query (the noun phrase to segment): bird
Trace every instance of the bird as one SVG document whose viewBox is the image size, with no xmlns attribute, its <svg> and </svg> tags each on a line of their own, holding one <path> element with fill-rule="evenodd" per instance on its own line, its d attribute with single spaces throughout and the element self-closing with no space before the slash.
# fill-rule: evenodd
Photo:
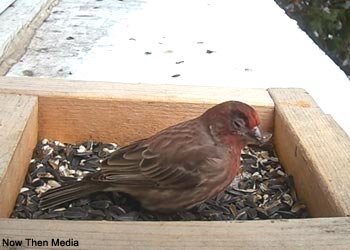
<svg viewBox="0 0 350 250">
<path fill-rule="evenodd" d="M 162 213 L 171 213 L 189 210 L 195 206 L 219 194 L 232 182 L 240 167 L 240 158 L 241 150 L 248 144 L 263 144 L 270 140 L 271 134 L 261 131 L 259 114 L 250 105 L 237 101 L 226 101 L 210 108 L 196 118 L 182 122 L 164 129 L 147 138 L 136 141 L 119 149 L 102 161 L 100 169 L 96 172 L 88 174 L 81 180 L 48 190 L 40 196 L 39 207 L 43 210 L 54 208 L 62 204 L 100 191 L 125 193 L 136 199 L 144 209 Z"/>
</svg>

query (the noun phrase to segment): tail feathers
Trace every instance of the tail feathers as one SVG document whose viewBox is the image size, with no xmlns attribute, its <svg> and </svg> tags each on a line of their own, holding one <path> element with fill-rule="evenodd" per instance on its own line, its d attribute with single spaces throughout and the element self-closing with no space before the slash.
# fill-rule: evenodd
<svg viewBox="0 0 350 250">
<path fill-rule="evenodd" d="M 40 200 L 39 207 L 44 210 L 55 207 L 62 204 L 66 202 L 72 201 L 79 198 L 87 196 L 95 192 L 102 191 L 102 185 L 95 185 L 91 184 L 81 181 L 62 186 L 57 188 L 51 189 L 41 195 Z"/>
</svg>

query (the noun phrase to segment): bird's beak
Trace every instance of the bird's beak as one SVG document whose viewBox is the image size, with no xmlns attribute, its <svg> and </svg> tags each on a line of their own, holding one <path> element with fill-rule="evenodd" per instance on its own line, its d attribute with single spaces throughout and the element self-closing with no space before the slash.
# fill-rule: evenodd
<svg viewBox="0 0 350 250">
<path fill-rule="evenodd" d="M 270 139 L 272 136 L 272 134 L 267 132 L 264 132 L 257 126 L 251 130 L 246 133 L 246 137 L 248 145 L 249 143 L 256 144 L 263 144 L 270 140 Z"/>
</svg>

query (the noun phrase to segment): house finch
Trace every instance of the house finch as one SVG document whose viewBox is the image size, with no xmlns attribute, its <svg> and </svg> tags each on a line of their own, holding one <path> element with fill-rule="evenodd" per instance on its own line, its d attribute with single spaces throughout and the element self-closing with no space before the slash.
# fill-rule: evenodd
<svg viewBox="0 0 350 250">
<path fill-rule="evenodd" d="M 209 109 L 197 118 L 183 122 L 167 128 L 146 139 L 140 140 L 123 147 L 111 154 L 111 156 L 103 161 L 99 171 L 89 174 L 80 181 L 50 190 L 43 194 L 40 201 L 40 208 L 45 209 L 51 208 L 68 201 L 83 197 L 98 191 L 109 191 L 126 193 L 137 199 L 143 207 L 149 210 L 169 213 L 188 209 L 215 196 L 226 188 L 233 180 L 240 166 L 240 154 L 243 147 L 248 143 L 264 143 L 272 136 L 267 133 L 262 133 L 258 126 L 260 122 L 259 116 L 251 106 L 237 101 L 229 101 L 217 105 Z"/>
</svg>

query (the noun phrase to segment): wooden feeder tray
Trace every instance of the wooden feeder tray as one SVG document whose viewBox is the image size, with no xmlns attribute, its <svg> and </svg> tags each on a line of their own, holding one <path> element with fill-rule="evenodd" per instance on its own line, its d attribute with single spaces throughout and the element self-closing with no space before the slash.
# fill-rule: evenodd
<svg viewBox="0 0 350 250">
<path fill-rule="evenodd" d="M 264 247 L 274 249 L 299 247 L 305 249 L 336 248 L 347 249 L 350 243 L 350 213 L 350 139 L 329 115 L 324 114 L 311 97 L 302 89 L 240 89 L 225 87 L 199 87 L 189 86 L 128 84 L 31 78 L 21 78 L 1 77 L 0 83 L 0 234 L 3 239 L 20 240 L 27 238 L 50 241 L 54 238 L 65 240 L 73 239 L 79 241 L 79 246 L 72 246 L 71 249 L 199 249 L 216 249 L 221 248 L 250 249 Z M 250 221 L 208 222 L 201 221 L 179 222 L 123 222 L 89 221 L 25 220 L 9 218 L 28 169 L 28 165 L 37 142 L 41 138 L 53 139 L 71 143 L 93 140 L 108 142 L 117 141 L 122 145 L 150 135 L 168 126 L 197 116 L 210 107 L 226 100 L 239 100 L 254 106 L 261 116 L 263 130 L 273 132 L 275 147 L 279 158 L 287 173 L 293 176 L 298 196 L 306 203 L 312 219 Z M 55 249 L 52 245 L 44 249 Z"/>
</svg>

